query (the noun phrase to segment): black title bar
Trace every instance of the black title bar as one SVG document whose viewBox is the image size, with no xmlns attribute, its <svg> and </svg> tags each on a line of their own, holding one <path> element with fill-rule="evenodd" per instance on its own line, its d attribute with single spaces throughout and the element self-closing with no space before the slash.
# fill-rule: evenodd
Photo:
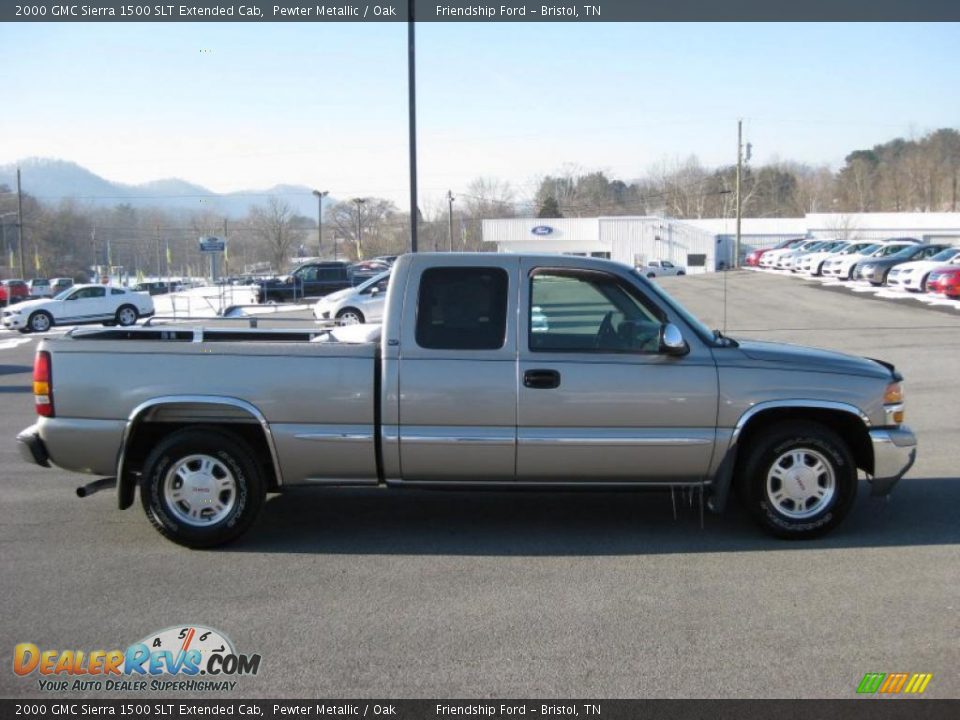
<svg viewBox="0 0 960 720">
<path fill-rule="evenodd" d="M 883 699 L 809 700 L 497 700 L 490 699 L 470 700 L 184 700 L 135 697 L 125 700 L 76 699 L 65 695 L 52 699 L 0 700 L 0 716 L 5 718 L 24 717 L 86 718 L 91 717 L 176 718 L 239 718 L 269 720 L 296 718 L 366 718 L 370 720 L 464 720 L 528 720 L 577 718 L 581 720 L 680 720 L 709 718 L 713 720 L 888 720 L 926 720 L 955 719 L 960 711 L 960 700 Z"/>
<path fill-rule="evenodd" d="M 498 2 L 455 0 L 414 0 L 415 20 L 420 22 L 543 22 L 698 21 L 960 21 L 960 1 L 950 0 L 804 0 L 796 2 L 768 0 L 576 0 L 545 2 L 509 0 Z M 224 1 L 199 0 L 148 2 L 133 0 L 92 0 L 77 3 L 46 0 L 26 0 L 21 3 L 4 2 L 0 8 L 0 22 L 397 22 L 409 20 L 407 0 L 374 2 L 283 0 L 260 0 Z"/>
</svg>

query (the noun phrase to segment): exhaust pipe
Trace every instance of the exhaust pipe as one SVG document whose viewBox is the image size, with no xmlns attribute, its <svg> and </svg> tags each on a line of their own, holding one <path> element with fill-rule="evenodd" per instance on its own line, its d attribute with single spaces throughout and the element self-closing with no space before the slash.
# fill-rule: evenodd
<svg viewBox="0 0 960 720">
<path fill-rule="evenodd" d="M 116 486 L 116 478 L 111 477 L 99 479 L 78 487 L 75 492 L 79 498 L 87 497 L 103 489 L 112 488 Z"/>
</svg>

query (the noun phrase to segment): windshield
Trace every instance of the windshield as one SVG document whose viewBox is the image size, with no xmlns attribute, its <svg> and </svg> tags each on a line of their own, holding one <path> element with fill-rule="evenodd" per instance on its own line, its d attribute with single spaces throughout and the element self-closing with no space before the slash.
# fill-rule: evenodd
<svg viewBox="0 0 960 720">
<path fill-rule="evenodd" d="M 688 311 L 677 301 L 664 290 L 661 286 L 654 282 L 648 282 L 645 287 L 650 288 L 657 295 L 697 333 L 704 341 L 712 344 L 716 343 L 714 333 L 705 325 Z M 634 269 L 633 274 L 638 277 L 642 277 L 641 273 Z"/>
<path fill-rule="evenodd" d="M 360 284 L 354 289 L 361 292 L 369 288 L 384 279 L 390 277 L 390 271 L 386 271 L 374 276 Z"/>
<path fill-rule="evenodd" d="M 55 300 L 65 300 L 73 292 L 74 288 L 72 287 L 64 290 L 59 293 L 52 298 Z"/>
<path fill-rule="evenodd" d="M 879 251 L 875 252 L 873 256 L 876 257 L 887 257 L 898 254 L 913 249 L 907 245 L 907 247 L 899 245 L 889 245 L 879 249 Z"/>
<path fill-rule="evenodd" d="M 917 251 L 917 245 L 912 247 L 905 247 L 894 253 L 890 256 L 894 259 L 907 259 L 913 256 Z"/>
<path fill-rule="evenodd" d="M 948 261 L 960 254 L 960 248 L 946 248 L 930 258 L 931 261 Z"/>
</svg>

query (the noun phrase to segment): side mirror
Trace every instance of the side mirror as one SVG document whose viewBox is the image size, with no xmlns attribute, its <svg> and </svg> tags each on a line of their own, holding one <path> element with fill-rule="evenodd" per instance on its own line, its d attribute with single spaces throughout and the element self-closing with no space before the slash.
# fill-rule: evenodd
<svg viewBox="0 0 960 720">
<path fill-rule="evenodd" d="M 377 286 L 373 286 L 375 287 L 371 288 L 370 293 L 373 296 L 378 295 L 381 291 L 379 287 Z"/>
<path fill-rule="evenodd" d="M 679 356 L 684 355 L 689 351 L 689 347 L 683 337 L 678 327 L 671 323 L 666 323 L 661 329 L 659 346 L 662 353 L 674 356 Z"/>
</svg>

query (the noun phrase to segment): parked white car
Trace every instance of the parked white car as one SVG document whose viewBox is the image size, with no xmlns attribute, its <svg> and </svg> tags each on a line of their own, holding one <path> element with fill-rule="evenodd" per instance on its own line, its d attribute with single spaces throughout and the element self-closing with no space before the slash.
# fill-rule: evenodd
<svg viewBox="0 0 960 720">
<path fill-rule="evenodd" d="M 686 267 L 675 265 L 669 261 L 663 260 L 651 260 L 641 269 L 647 278 L 653 278 L 659 276 L 681 276 L 686 275 Z"/>
<path fill-rule="evenodd" d="M 791 253 L 800 248 L 816 242 L 811 240 L 805 240 L 800 243 L 792 246 L 770 250 L 764 253 L 759 260 L 759 267 L 768 269 L 775 268 L 782 257 Z"/>
<path fill-rule="evenodd" d="M 854 271 L 857 264 L 867 258 L 877 256 L 881 253 L 886 254 L 897 251 L 910 244 L 915 244 L 919 241 L 913 240 L 900 239 L 896 240 L 873 242 L 862 242 L 854 243 L 836 256 L 824 262 L 822 273 L 824 277 L 828 276 L 850 280 L 854 279 Z M 898 245 L 894 251 L 890 249 L 890 245 Z"/>
<path fill-rule="evenodd" d="M 954 265 L 960 265 L 960 247 L 953 247 L 944 250 L 926 260 L 915 261 L 902 264 L 891 269 L 887 277 L 887 284 L 892 287 L 918 292 L 925 292 L 927 288 L 927 281 L 931 271 Z"/>
<path fill-rule="evenodd" d="M 849 247 L 850 243 L 843 241 L 835 241 L 827 243 L 827 245 L 815 251 L 806 253 L 795 261 L 795 267 L 797 271 L 815 276 L 821 275 L 824 262 L 829 258 L 836 255 L 842 251 Z"/>
<path fill-rule="evenodd" d="M 127 326 L 135 324 L 139 318 L 152 316 L 154 312 L 153 302 L 148 294 L 133 292 L 125 288 L 95 284 L 85 284 L 72 286 L 51 299 L 31 300 L 3 309 L 2 322 L 4 327 L 22 332 L 45 332 L 55 325 L 100 323 Z"/>
<path fill-rule="evenodd" d="M 314 316 L 319 320 L 335 320 L 342 325 L 366 323 L 379 323 L 382 319 L 390 273 L 388 271 L 377 275 L 357 286 L 332 293 L 321 298 L 314 306 Z"/>
<path fill-rule="evenodd" d="M 778 253 L 775 265 L 776 269 L 781 269 L 795 271 L 795 264 L 796 260 L 807 253 L 816 251 L 828 244 L 826 241 L 808 241 L 797 246 L 797 247 Z"/>
</svg>

